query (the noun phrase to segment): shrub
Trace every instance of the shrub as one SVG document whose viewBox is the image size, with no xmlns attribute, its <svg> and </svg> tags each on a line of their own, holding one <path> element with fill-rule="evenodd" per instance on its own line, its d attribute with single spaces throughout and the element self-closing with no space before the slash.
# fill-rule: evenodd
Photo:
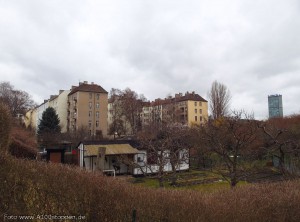
<svg viewBox="0 0 300 222">
<path fill-rule="evenodd" d="M 0 103 L 0 152 L 5 152 L 6 154 L 9 143 L 10 127 L 10 115 L 7 107 L 2 103 Z"/>
<path fill-rule="evenodd" d="M 72 215 L 77 216 L 82 215 L 86 217 L 88 221 L 131 221 L 133 209 L 136 209 L 138 221 L 241 221 L 300 221 L 300 181 L 290 181 L 271 184 L 248 185 L 229 190 L 223 190 L 212 193 L 203 193 L 198 191 L 154 189 L 135 186 L 117 178 L 103 176 L 98 173 L 87 172 L 75 167 L 58 164 L 46 163 L 0 156 L 0 194 L 1 198 L 0 205 L 0 215 Z"/>
<path fill-rule="evenodd" d="M 35 159 L 37 155 L 38 150 L 35 135 L 34 133 L 19 126 L 14 126 L 11 131 L 11 142 L 9 146 L 9 152 L 10 154 L 19 158 L 24 158 Z"/>
</svg>

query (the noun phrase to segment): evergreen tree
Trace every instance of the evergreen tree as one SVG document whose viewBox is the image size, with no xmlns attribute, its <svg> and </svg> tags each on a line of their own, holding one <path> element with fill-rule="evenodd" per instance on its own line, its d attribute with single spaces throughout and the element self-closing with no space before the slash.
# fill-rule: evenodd
<svg viewBox="0 0 300 222">
<path fill-rule="evenodd" d="M 38 137 L 40 144 L 47 147 L 48 145 L 55 144 L 58 140 L 58 138 L 61 132 L 60 121 L 58 116 L 55 111 L 53 107 L 49 107 L 42 113 L 42 118 L 38 127 Z"/>
</svg>

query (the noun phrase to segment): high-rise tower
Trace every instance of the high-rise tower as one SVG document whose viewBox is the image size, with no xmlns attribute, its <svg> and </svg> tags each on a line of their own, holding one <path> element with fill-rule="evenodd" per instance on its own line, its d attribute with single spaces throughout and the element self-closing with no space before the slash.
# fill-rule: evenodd
<svg viewBox="0 0 300 222">
<path fill-rule="evenodd" d="M 269 114 L 269 118 L 279 117 L 283 117 L 283 110 L 282 99 L 282 95 L 281 95 L 275 94 L 277 95 L 269 95 L 268 98 L 268 104 Z"/>
</svg>

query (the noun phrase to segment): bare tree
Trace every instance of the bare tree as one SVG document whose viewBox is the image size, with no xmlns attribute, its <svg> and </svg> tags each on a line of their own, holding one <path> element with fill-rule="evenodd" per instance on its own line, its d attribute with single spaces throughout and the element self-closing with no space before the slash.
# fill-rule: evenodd
<svg viewBox="0 0 300 222">
<path fill-rule="evenodd" d="M 218 82 L 219 81 L 214 81 L 208 94 L 208 97 L 210 102 L 209 106 L 211 114 L 213 119 L 217 119 L 221 117 L 227 116 L 229 113 L 229 108 L 231 97 L 229 89 L 223 84 Z"/>
<path fill-rule="evenodd" d="M 109 109 L 108 111 L 112 119 L 111 120 L 108 131 L 109 135 L 112 135 L 120 137 L 122 135 L 126 135 L 127 131 L 128 131 L 127 126 L 127 121 L 124 115 L 123 114 L 121 97 L 122 91 L 118 89 L 112 88 L 110 92 L 109 99 Z"/>
<path fill-rule="evenodd" d="M 126 123 L 130 123 L 129 124 L 133 135 L 134 134 L 141 129 L 141 119 L 140 115 L 143 107 L 143 103 L 147 100 L 143 95 L 139 95 L 134 91 L 128 88 L 124 90 L 114 89 L 111 90 L 110 97 L 112 108 L 111 106 L 110 113 L 113 119 L 110 127 L 111 131 L 117 132 L 122 131 L 128 132 L 127 131 Z M 123 127 L 119 124 L 123 123 Z"/>
<path fill-rule="evenodd" d="M 264 136 L 264 146 L 263 146 L 268 154 L 276 158 L 278 162 L 278 167 L 281 173 L 286 177 L 293 177 L 297 175 L 294 170 L 299 167 L 300 159 L 299 161 L 300 149 L 299 143 L 300 139 L 300 129 L 299 125 L 300 121 L 300 116 L 290 116 L 292 117 L 280 118 L 274 118 L 262 123 L 258 126 L 262 129 Z M 299 166 L 293 166 L 293 163 L 297 165 Z"/>
<path fill-rule="evenodd" d="M 142 110 L 143 106 L 143 102 L 145 102 L 146 98 L 142 95 L 138 95 L 136 92 L 131 90 L 132 89 L 127 88 L 122 92 L 121 97 L 123 114 L 129 122 L 131 126 L 132 132 L 134 134 L 141 129 L 141 121 L 140 114 Z"/>
<path fill-rule="evenodd" d="M 182 166 L 189 164 L 189 151 L 190 147 L 189 140 L 189 128 L 185 126 L 178 124 L 173 125 L 169 125 L 159 129 L 147 128 L 151 131 L 145 131 L 139 135 L 140 148 L 146 151 L 147 158 L 144 162 L 143 168 L 142 170 L 145 174 L 150 172 L 155 173 L 159 183 L 160 188 L 164 186 L 164 182 L 167 176 L 171 179 L 171 185 L 176 185 L 177 176 L 177 172 L 180 171 Z"/>
<path fill-rule="evenodd" d="M 13 117 L 17 116 L 17 114 L 25 114 L 27 110 L 28 110 L 33 107 L 34 107 L 35 104 L 28 93 L 24 91 L 19 90 L 15 90 L 13 86 L 8 82 L 1 82 L 0 85 L 0 101 L 7 105 Z"/>
<path fill-rule="evenodd" d="M 206 149 L 218 155 L 219 159 L 219 163 L 216 167 L 217 172 L 221 174 L 225 180 L 227 180 L 232 188 L 242 179 L 246 177 L 249 173 L 244 163 L 250 160 L 256 147 L 259 147 L 257 137 L 258 139 L 257 130 L 257 122 L 249 115 L 242 111 L 234 112 L 234 115 L 229 117 L 225 117 L 221 119 L 213 120 L 208 121 L 206 125 L 199 126 L 202 144 L 201 145 L 206 147 Z"/>
</svg>

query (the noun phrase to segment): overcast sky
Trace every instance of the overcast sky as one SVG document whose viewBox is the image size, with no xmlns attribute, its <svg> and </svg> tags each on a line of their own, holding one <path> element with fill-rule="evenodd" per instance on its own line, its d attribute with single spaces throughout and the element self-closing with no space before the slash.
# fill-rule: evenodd
<svg viewBox="0 0 300 222">
<path fill-rule="evenodd" d="M 224 84 L 230 89 L 232 97 L 231 109 L 243 109 L 250 113 L 253 112 L 256 118 L 263 119 L 268 117 L 267 97 L 272 94 L 283 94 L 284 116 L 300 112 L 300 0 L 196 0 L 93 0 L 82 1 L 78 0 L 0 0 L 0 81 L 9 81 L 15 88 L 28 92 L 38 104 L 53 94 L 57 94 L 60 89 L 67 89 L 81 81 L 96 82 L 108 91 L 112 88 L 124 89 L 128 87 L 150 100 L 161 98 L 180 92 L 194 91 L 206 99 L 211 83 L 216 80 Z"/>
</svg>

